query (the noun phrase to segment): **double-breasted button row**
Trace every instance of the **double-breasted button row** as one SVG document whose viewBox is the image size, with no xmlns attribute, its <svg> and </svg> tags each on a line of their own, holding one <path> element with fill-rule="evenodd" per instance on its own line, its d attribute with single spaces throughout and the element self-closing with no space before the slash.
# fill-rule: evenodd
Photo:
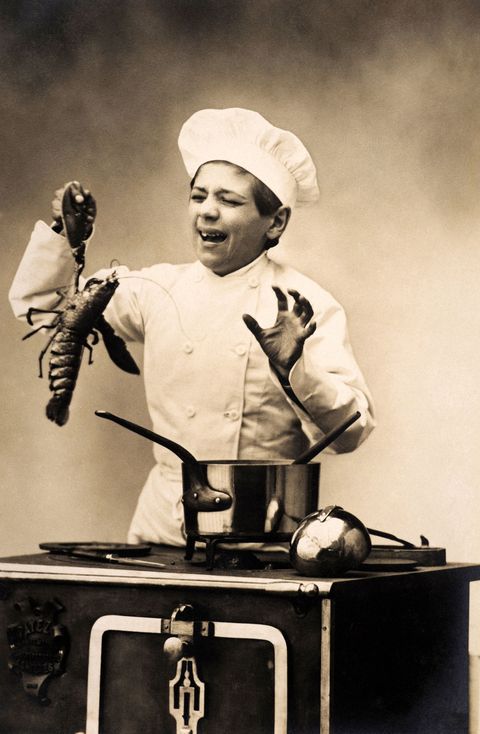
<svg viewBox="0 0 480 734">
<path fill-rule="evenodd" d="M 231 409 L 233 410 L 224 411 L 223 415 L 227 419 L 233 421 L 238 420 L 240 416 L 240 412 L 235 409 Z M 192 418 L 196 415 L 197 411 L 193 405 L 185 406 L 185 414 L 188 418 Z"/>
<path fill-rule="evenodd" d="M 244 343 L 240 343 L 234 347 L 235 353 L 240 356 L 244 356 L 247 351 L 247 347 Z M 194 350 L 194 345 L 190 342 L 186 342 L 182 345 L 182 349 L 185 354 L 192 354 Z"/>
</svg>

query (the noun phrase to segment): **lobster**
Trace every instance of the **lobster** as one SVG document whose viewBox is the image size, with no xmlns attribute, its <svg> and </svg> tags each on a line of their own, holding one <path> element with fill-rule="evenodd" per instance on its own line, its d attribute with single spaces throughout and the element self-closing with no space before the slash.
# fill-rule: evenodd
<svg viewBox="0 0 480 734">
<path fill-rule="evenodd" d="M 80 276 L 85 264 L 86 240 L 91 233 L 96 210 L 95 201 L 88 191 L 84 190 L 78 182 L 71 182 L 64 189 L 60 213 L 52 227 L 58 232 L 64 230 L 72 251 L 75 265 L 73 294 L 67 298 L 61 291 L 57 291 L 61 302 L 66 298 L 63 308 L 56 308 L 49 310 L 30 308 L 27 314 L 27 322 L 33 326 L 32 317 L 33 313 L 51 313 L 56 315 L 51 323 L 42 325 L 25 335 L 23 339 L 28 338 L 42 329 L 54 329 L 53 334 L 39 356 L 39 378 L 43 377 L 42 363 L 46 354 L 50 349 L 49 372 L 49 387 L 53 394 L 46 407 L 46 416 L 58 425 L 63 426 L 69 418 L 69 409 L 81 364 L 84 348 L 89 352 L 88 364 L 92 364 L 93 346 L 99 342 L 99 331 L 102 336 L 107 352 L 114 363 L 128 373 L 139 374 L 139 368 L 127 348 L 123 339 L 117 335 L 103 316 L 104 311 L 119 284 L 115 271 L 104 279 L 90 278 L 80 291 Z M 88 342 L 89 335 L 93 341 Z"/>
</svg>

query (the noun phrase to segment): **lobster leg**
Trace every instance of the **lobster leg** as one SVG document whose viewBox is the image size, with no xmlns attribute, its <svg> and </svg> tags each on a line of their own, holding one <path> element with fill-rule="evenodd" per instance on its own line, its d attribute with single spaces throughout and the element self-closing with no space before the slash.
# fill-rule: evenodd
<svg viewBox="0 0 480 734">
<path fill-rule="evenodd" d="M 93 363 L 93 349 L 91 345 L 85 340 L 84 345 L 84 347 L 88 350 L 89 354 L 88 359 L 88 365 L 94 364 Z"/>
<path fill-rule="evenodd" d="M 55 314 L 59 315 L 63 312 L 55 309 L 43 309 L 32 307 L 30 307 L 26 315 L 26 319 L 29 325 L 33 325 L 32 316 L 35 313 Z M 39 327 L 42 328 L 44 327 Z"/>
<path fill-rule="evenodd" d="M 55 338 L 55 333 L 48 341 L 46 345 L 39 355 L 39 378 L 43 378 L 43 369 L 42 367 L 43 359 L 49 348 L 54 338 Z"/>
<path fill-rule="evenodd" d="M 44 325 L 40 326 L 22 337 L 22 340 L 25 340 L 38 332 L 43 329 L 51 329 L 55 327 L 55 324 L 46 324 L 48 325 Z"/>
<path fill-rule="evenodd" d="M 90 333 L 92 337 L 91 346 L 98 344 L 99 340 L 99 336 L 97 331 L 96 330 L 92 330 Z"/>
</svg>

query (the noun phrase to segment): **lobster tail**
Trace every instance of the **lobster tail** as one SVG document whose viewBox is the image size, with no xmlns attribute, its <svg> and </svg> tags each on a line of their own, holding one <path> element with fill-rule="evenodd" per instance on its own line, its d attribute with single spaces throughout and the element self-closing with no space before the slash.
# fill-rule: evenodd
<svg viewBox="0 0 480 734">
<path fill-rule="evenodd" d="M 98 342 L 98 334 L 96 330 L 101 331 L 109 354 L 115 363 L 127 372 L 138 374 L 139 370 L 133 358 L 128 351 L 124 342 L 104 319 L 102 314 L 118 286 L 118 277 L 113 273 L 105 279 L 91 278 L 80 291 L 77 286 L 73 295 L 68 298 L 63 310 L 55 310 L 57 315 L 50 327 L 55 329 L 54 334 L 40 356 L 40 367 L 44 355 L 50 347 L 49 376 L 49 387 L 53 394 L 46 407 L 47 418 L 61 427 L 68 421 L 70 404 L 81 364 L 84 348 L 89 350 L 89 365 L 92 361 L 92 346 Z M 78 276 L 83 266 L 83 260 L 76 259 Z M 69 235 L 70 244 L 78 249 L 82 246 L 83 242 L 77 247 Z M 87 342 L 89 335 L 93 336 L 92 345 Z M 78 196 L 87 196 L 87 192 L 83 191 Z M 93 215 L 91 211 L 87 218 Z"/>
<path fill-rule="evenodd" d="M 69 405 L 65 403 L 65 400 L 54 395 L 49 401 L 46 407 L 46 414 L 48 419 L 56 423 L 57 425 L 62 426 L 68 421 L 69 413 Z"/>
</svg>

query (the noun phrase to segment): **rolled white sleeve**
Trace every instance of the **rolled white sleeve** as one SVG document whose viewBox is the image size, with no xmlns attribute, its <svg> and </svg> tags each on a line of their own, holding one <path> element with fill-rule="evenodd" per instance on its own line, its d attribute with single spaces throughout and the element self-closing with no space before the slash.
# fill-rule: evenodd
<svg viewBox="0 0 480 734">
<path fill-rule="evenodd" d="M 56 308 L 60 301 L 60 294 L 67 296 L 74 284 L 75 270 L 75 263 L 69 243 L 65 237 L 56 233 L 44 221 L 38 221 L 33 230 L 30 239 L 16 273 L 9 292 L 9 301 L 16 317 L 25 320 L 30 309 L 40 309 L 40 313 L 34 311 L 30 316 L 36 326 L 50 323 L 52 319 L 51 314 L 42 312 Z M 120 285 L 105 312 L 105 316 L 118 335 L 127 340 L 143 341 L 143 321 L 138 302 L 138 293 L 141 288 L 141 278 L 133 278 L 127 267 L 114 268 L 120 279 Z M 114 269 L 110 268 L 95 272 L 95 277 L 107 277 Z"/>
<path fill-rule="evenodd" d="M 15 316 L 20 319 L 25 319 L 29 308 L 34 308 L 47 310 L 55 307 L 59 300 L 58 291 L 64 289 L 66 293 L 74 280 L 74 261 L 70 247 L 65 237 L 56 233 L 43 221 L 37 221 L 24 254 L 18 268 L 9 292 L 9 300 Z M 51 320 L 43 314 L 37 314 L 32 317 L 35 322 L 40 323 Z"/>
<path fill-rule="evenodd" d="M 352 451 L 365 440 L 375 425 L 374 408 L 371 396 L 353 354 L 349 339 L 345 314 L 341 306 L 333 300 L 329 307 L 317 316 L 317 328 L 313 335 L 306 340 L 302 354 L 290 371 L 289 378 L 290 387 L 301 407 L 289 396 L 289 401 L 312 440 L 318 440 L 344 420 L 359 410 L 360 418 L 331 445 L 333 451 L 340 453 Z M 281 384 L 272 371 L 272 377 L 281 388 Z"/>
</svg>

